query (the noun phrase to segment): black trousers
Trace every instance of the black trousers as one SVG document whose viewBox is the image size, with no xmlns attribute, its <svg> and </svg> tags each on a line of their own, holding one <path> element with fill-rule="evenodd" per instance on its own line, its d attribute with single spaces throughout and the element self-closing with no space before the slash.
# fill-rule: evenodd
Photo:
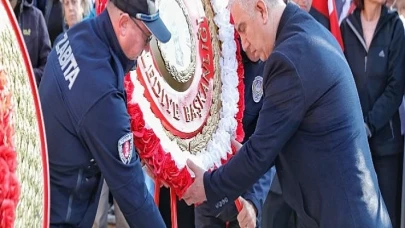
<svg viewBox="0 0 405 228">
<path fill-rule="evenodd" d="M 194 222 L 194 206 L 189 206 L 186 204 L 184 200 L 177 200 L 177 216 L 178 228 L 193 228 L 195 227 Z M 171 228 L 172 225 L 171 221 L 170 198 L 170 190 L 167 188 L 162 187 L 160 191 L 160 195 L 159 208 L 160 211 L 167 228 Z"/>
<path fill-rule="evenodd" d="M 294 228 L 298 227 L 297 217 L 294 211 L 285 201 L 283 197 L 281 189 L 277 175 L 276 174 L 273 181 L 269 192 L 265 202 L 264 203 L 262 211 L 262 228 Z"/>
<path fill-rule="evenodd" d="M 238 212 L 235 205 L 233 204 L 227 206 L 218 216 L 218 217 L 212 215 L 211 211 L 207 204 L 203 203 L 195 208 L 195 222 L 196 228 L 240 228 L 237 218 Z M 228 220 L 229 222 L 228 227 L 227 224 Z"/>
<path fill-rule="evenodd" d="M 391 155 L 383 156 L 373 156 L 373 161 L 375 170 L 377 175 L 379 187 L 390 217 L 393 228 L 400 228 L 401 210 L 402 181 L 403 165 L 403 152 L 401 147 L 401 153 Z"/>
</svg>

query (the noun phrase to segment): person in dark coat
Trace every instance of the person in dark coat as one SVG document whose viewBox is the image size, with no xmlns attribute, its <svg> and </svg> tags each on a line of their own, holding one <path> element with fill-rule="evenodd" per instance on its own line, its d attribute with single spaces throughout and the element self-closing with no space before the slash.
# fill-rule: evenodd
<svg viewBox="0 0 405 228">
<path fill-rule="evenodd" d="M 357 9 L 342 22 L 341 28 L 344 45 L 345 55 L 353 74 L 360 100 L 364 121 L 364 126 L 367 131 L 370 148 L 382 195 L 388 210 L 394 228 L 400 227 L 400 213 L 402 173 L 403 139 L 399 114 L 399 108 L 404 93 L 405 73 L 405 40 L 404 27 L 396 11 L 391 11 L 384 5 L 385 1 L 356 0 Z"/>
<path fill-rule="evenodd" d="M 264 175 L 249 189 L 242 195 L 243 208 L 241 212 L 238 212 L 235 203 L 223 209 L 219 215 L 212 214 L 210 208 L 207 204 L 203 204 L 196 207 L 195 212 L 196 221 L 195 224 L 196 228 L 234 228 L 243 227 L 243 223 L 254 223 L 257 228 L 263 227 L 261 221 L 263 204 L 268 194 L 272 180 L 275 174 L 275 168 L 272 168 Z M 244 70 L 244 83 L 245 87 L 244 94 L 245 108 L 242 121 L 245 134 L 244 139 L 242 143 L 246 142 L 254 132 L 257 124 L 257 122 L 263 101 L 263 70 L 266 63 L 259 59 L 259 57 L 249 50 L 241 51 Z"/>
<path fill-rule="evenodd" d="M 47 0 L 34 0 L 33 4 L 40 10 L 43 15 L 45 15 L 45 12 Z"/>
<path fill-rule="evenodd" d="M 60 1 L 62 5 L 62 17 L 63 15 L 62 31 L 52 42 L 57 43 L 59 39 L 63 37 L 64 32 L 65 32 L 70 28 L 72 27 L 86 18 L 86 15 L 90 13 L 90 8 L 91 8 L 88 1 L 86 0 L 60 0 Z M 55 33 L 57 30 L 57 26 L 55 26 Z M 52 7 L 58 7 L 57 5 L 53 5 Z M 57 20 L 60 17 L 56 17 Z"/>
<path fill-rule="evenodd" d="M 186 163 L 195 175 L 193 183 L 186 191 L 183 198 L 189 204 L 207 201 L 214 213 L 230 204 L 263 175 L 275 163 L 284 198 L 297 214 L 301 227 L 345 228 L 368 227 L 391 228 L 391 223 L 381 195 L 368 144 L 360 104 L 352 74 L 338 43 L 332 34 L 307 13 L 301 10 L 294 4 L 286 4 L 281 0 L 236 0 L 231 2 L 230 8 L 244 48 L 251 48 L 259 55 L 261 60 L 267 60 L 264 72 L 264 100 L 255 131 L 249 139 L 226 164 L 211 172 L 206 172 L 190 160 Z M 233 141 L 234 145 L 238 146 L 237 142 Z"/>
<path fill-rule="evenodd" d="M 52 47 L 53 47 L 55 42 L 54 42 L 59 35 L 64 32 L 65 23 L 64 20 L 63 14 L 62 1 L 60 0 L 47 0 L 44 14 L 46 23 L 49 33 L 49 35 Z"/>
<path fill-rule="evenodd" d="M 297 227 L 299 222 L 297 219 L 296 214 L 283 198 L 282 192 L 278 178 L 276 173 L 274 180 L 273 179 L 269 193 L 263 207 L 263 212 L 267 215 L 262 217 L 263 223 L 263 227 L 270 228 L 292 228 Z M 312 6 L 312 0 L 291 0 L 295 3 L 303 10 L 309 13 L 317 21 L 321 24 L 327 29 L 330 30 L 330 23 L 327 17 Z"/>
<path fill-rule="evenodd" d="M 11 3 L 14 9 L 14 13 L 16 17 L 24 39 L 33 69 L 37 85 L 38 87 L 46 64 L 48 55 L 51 49 L 49 37 L 47 29 L 44 18 L 40 10 L 33 6 L 32 0 L 12 0 Z"/>
<path fill-rule="evenodd" d="M 65 24 L 66 22 L 66 28 L 70 28 L 84 19 L 89 12 L 90 7 L 88 6 L 89 2 L 86 0 L 61 0 L 62 4 L 63 13 Z"/>
<path fill-rule="evenodd" d="M 112 0 L 107 3 L 107 9 L 95 18 L 83 21 L 70 28 L 56 44 L 49 55 L 40 86 L 39 93 L 45 126 L 49 159 L 50 187 L 50 224 L 51 228 L 62 227 L 91 227 L 94 221 L 104 179 L 125 217 L 130 227 L 149 228 L 165 228 L 163 220 L 146 186 L 140 158 L 134 147 L 134 137 L 130 127 L 130 119 L 127 109 L 127 98 L 124 86 L 124 75 L 134 68 L 137 57 L 147 48 L 153 35 L 162 43 L 170 41 L 171 35 L 162 21 L 155 0 Z"/>
</svg>

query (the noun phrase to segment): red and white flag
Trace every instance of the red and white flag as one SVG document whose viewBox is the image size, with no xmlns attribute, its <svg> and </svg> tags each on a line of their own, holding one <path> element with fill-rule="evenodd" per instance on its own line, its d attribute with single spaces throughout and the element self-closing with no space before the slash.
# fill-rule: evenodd
<svg viewBox="0 0 405 228">
<path fill-rule="evenodd" d="M 343 42 L 340 30 L 338 13 L 337 12 L 336 7 L 335 0 L 313 0 L 312 5 L 312 7 L 320 13 L 326 18 L 328 19 L 330 26 L 330 30 L 331 32 L 339 43 L 342 49 L 343 49 Z"/>
</svg>

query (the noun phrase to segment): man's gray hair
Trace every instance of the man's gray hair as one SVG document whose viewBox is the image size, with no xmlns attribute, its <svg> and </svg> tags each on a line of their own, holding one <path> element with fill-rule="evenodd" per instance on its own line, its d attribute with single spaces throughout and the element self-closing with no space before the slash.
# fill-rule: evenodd
<svg viewBox="0 0 405 228">
<path fill-rule="evenodd" d="M 258 0 L 229 0 L 228 3 L 228 7 L 230 8 L 236 3 L 248 14 L 251 16 L 255 15 L 254 14 L 254 6 Z M 276 5 L 277 1 L 278 0 L 263 0 L 266 4 L 268 8 L 270 8 L 275 5 Z"/>
</svg>

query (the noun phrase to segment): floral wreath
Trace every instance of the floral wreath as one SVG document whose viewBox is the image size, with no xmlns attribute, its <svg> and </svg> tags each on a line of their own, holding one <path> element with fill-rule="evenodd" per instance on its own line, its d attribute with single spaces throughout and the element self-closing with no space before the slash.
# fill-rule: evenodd
<svg viewBox="0 0 405 228">
<path fill-rule="evenodd" d="M 215 14 L 214 18 L 215 24 L 218 28 L 219 39 L 221 44 L 221 52 L 220 54 L 222 91 L 221 99 L 226 100 L 228 105 L 221 108 L 221 117 L 216 130 L 206 148 L 201 150 L 196 156 L 189 153 L 182 152 L 178 145 L 165 134 L 161 121 L 152 113 L 150 104 L 144 96 L 145 89 L 139 82 L 135 71 L 129 73 L 125 78 L 125 87 L 127 94 L 127 107 L 131 123 L 131 130 L 134 136 L 134 142 L 136 149 L 144 163 L 148 166 L 155 176 L 155 202 L 159 205 L 159 194 L 160 186 L 159 182 L 163 181 L 168 184 L 171 190 L 171 212 L 177 211 L 176 206 L 176 196 L 181 197 L 193 181 L 191 174 L 185 165 L 188 157 L 199 164 L 205 164 L 204 169 L 209 170 L 214 169 L 223 164 L 237 151 L 231 145 L 232 137 L 241 143 L 244 137 L 242 122 L 244 107 L 244 72 L 240 50 L 239 37 L 234 28 L 230 12 L 227 8 L 227 1 L 217 0 L 210 0 L 210 2 Z M 96 13 L 99 14 L 106 8 L 107 0 L 96 0 Z M 172 213 L 172 227 L 177 228 L 177 220 L 176 213 Z M 236 206 L 240 212 L 242 207 L 239 201 L 235 200 Z M 210 162 L 202 162 L 201 159 L 209 157 Z"/>
<path fill-rule="evenodd" d="M 21 32 L 9 1 L 5 0 L 0 0 L 0 17 L 2 22 L 0 26 L 0 35 L 2 39 L 0 43 L 0 52 L 4 55 L 0 59 L 0 182 L 0 228 L 24 227 L 34 224 L 49 228 L 49 175 L 45 135 L 36 83 L 33 71 Z M 42 169 L 40 173 L 35 171 Z"/>
<path fill-rule="evenodd" d="M 16 172 L 17 161 L 16 158 L 16 152 L 13 143 L 14 128 L 11 123 L 12 115 L 11 94 L 7 79 L 6 73 L 0 65 L 0 140 L 1 138 L 0 145 L 0 227 L 10 228 L 13 227 L 15 216 L 15 210 L 16 210 L 19 198 L 19 183 L 17 179 Z"/>
<path fill-rule="evenodd" d="M 20 193 L 20 185 L 16 173 L 17 163 L 16 152 L 14 142 L 14 128 L 12 123 L 13 115 L 13 108 L 11 88 L 10 84 L 8 80 L 10 79 L 4 67 L 0 63 L 0 227 L 9 228 L 14 227 L 14 224 L 16 216 L 16 209 L 19 201 Z M 7 2 L 1 2 L 7 13 L 11 12 Z"/>
<path fill-rule="evenodd" d="M 165 133 L 161 121 L 152 113 L 150 103 L 144 96 L 144 89 L 136 78 L 137 76 L 135 70 L 125 77 L 125 86 L 127 93 L 128 102 L 127 106 L 131 121 L 131 127 L 134 137 L 134 143 L 141 158 L 153 173 L 157 181 L 161 180 L 167 183 L 177 196 L 181 197 L 192 182 L 192 178 L 185 164 L 188 157 L 189 158 L 201 165 L 206 170 L 214 169 L 223 164 L 234 154 L 235 149 L 231 147 L 231 138 L 242 141 L 244 134 L 242 125 L 242 121 L 244 106 L 244 89 L 243 78 L 244 74 L 237 34 L 232 24 L 230 16 L 230 12 L 227 8 L 227 1 L 217 0 L 210 0 L 211 4 L 215 14 L 214 19 L 215 23 L 218 28 L 219 39 L 221 43 L 221 73 L 222 89 L 221 99 L 227 101 L 227 105 L 221 106 L 221 119 L 219 120 L 218 127 L 205 148 L 195 155 L 182 151 L 175 141 L 172 141 Z"/>
</svg>

